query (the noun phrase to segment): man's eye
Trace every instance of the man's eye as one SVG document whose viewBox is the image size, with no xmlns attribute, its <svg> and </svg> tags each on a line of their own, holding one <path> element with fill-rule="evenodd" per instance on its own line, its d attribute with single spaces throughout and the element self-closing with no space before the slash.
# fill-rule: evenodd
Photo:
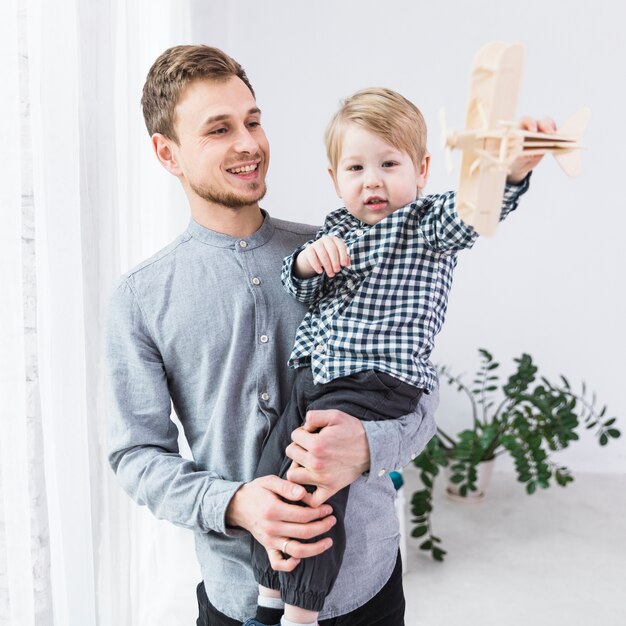
<svg viewBox="0 0 626 626">
<path fill-rule="evenodd" d="M 251 128 L 256 128 L 261 126 L 261 123 L 258 121 L 253 121 L 248 123 L 248 127 Z"/>
<path fill-rule="evenodd" d="M 227 132 L 227 128 L 223 127 L 220 127 L 209 132 L 210 135 L 221 135 Z"/>
</svg>

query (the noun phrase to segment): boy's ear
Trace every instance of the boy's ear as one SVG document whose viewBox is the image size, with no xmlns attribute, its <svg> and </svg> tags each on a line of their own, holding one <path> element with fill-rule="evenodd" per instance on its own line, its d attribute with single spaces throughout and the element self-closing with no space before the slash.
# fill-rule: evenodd
<svg viewBox="0 0 626 626">
<path fill-rule="evenodd" d="M 175 142 L 164 135 L 160 133 L 154 133 L 151 138 L 152 145 L 156 156 L 165 169 L 175 176 L 179 176 L 182 172 L 182 171 L 178 163 L 178 159 Z"/>
<path fill-rule="evenodd" d="M 337 194 L 339 198 L 341 198 L 341 194 L 338 185 L 335 173 L 332 168 L 329 167 L 327 171 L 331 177 L 334 186 Z"/>
<path fill-rule="evenodd" d="M 426 152 L 422 160 L 419 168 L 417 174 L 417 184 L 418 190 L 422 190 L 426 186 L 428 178 L 429 169 L 430 161 L 430 154 Z"/>
</svg>

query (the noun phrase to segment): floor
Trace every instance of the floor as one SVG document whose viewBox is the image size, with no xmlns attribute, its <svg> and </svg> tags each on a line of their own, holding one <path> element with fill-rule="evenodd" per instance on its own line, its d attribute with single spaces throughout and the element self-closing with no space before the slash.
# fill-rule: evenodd
<svg viewBox="0 0 626 626">
<path fill-rule="evenodd" d="M 406 555 L 405 594 L 407 599 L 406 626 L 522 626 L 626 626 L 626 475 L 578 475 L 566 488 L 556 487 L 527 496 L 513 474 L 495 473 L 485 501 L 477 504 L 455 503 L 445 496 L 442 484 L 437 484 L 432 522 L 434 533 L 442 539 L 442 545 L 448 552 L 443 563 L 436 562 L 418 548 L 419 540 L 409 538 Z M 405 498 L 409 509 L 410 494 L 420 486 L 417 471 L 412 467 L 405 471 Z"/>
</svg>

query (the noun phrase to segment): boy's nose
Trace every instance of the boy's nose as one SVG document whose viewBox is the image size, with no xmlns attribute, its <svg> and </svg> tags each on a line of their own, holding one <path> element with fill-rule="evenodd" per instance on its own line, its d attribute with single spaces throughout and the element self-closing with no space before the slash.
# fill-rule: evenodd
<svg viewBox="0 0 626 626">
<path fill-rule="evenodd" d="M 368 188 L 376 188 L 381 186 L 382 185 L 382 181 L 380 177 L 374 174 L 368 174 L 365 180 L 365 187 Z"/>
</svg>

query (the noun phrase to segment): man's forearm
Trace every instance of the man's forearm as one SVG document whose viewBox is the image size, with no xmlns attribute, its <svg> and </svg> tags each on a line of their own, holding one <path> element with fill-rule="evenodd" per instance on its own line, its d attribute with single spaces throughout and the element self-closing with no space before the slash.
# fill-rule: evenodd
<svg viewBox="0 0 626 626">
<path fill-rule="evenodd" d="M 393 420 L 363 422 L 370 449 L 370 457 L 369 480 L 375 480 L 385 475 L 390 471 L 400 469 L 406 465 L 422 451 L 436 432 L 435 414 L 439 401 L 439 391 L 437 387 L 429 394 L 422 394 L 415 412 Z"/>
<path fill-rule="evenodd" d="M 226 508 L 234 492 L 239 488 L 240 483 L 220 479 L 208 471 L 200 471 L 194 462 L 184 459 L 177 454 L 165 453 L 162 448 L 144 445 L 127 448 L 110 454 L 110 461 L 120 483 L 129 496 L 139 504 L 144 505 L 159 519 L 165 519 L 176 525 L 196 531 L 205 532 L 211 530 L 222 533 L 227 533 L 225 518 Z"/>
</svg>

